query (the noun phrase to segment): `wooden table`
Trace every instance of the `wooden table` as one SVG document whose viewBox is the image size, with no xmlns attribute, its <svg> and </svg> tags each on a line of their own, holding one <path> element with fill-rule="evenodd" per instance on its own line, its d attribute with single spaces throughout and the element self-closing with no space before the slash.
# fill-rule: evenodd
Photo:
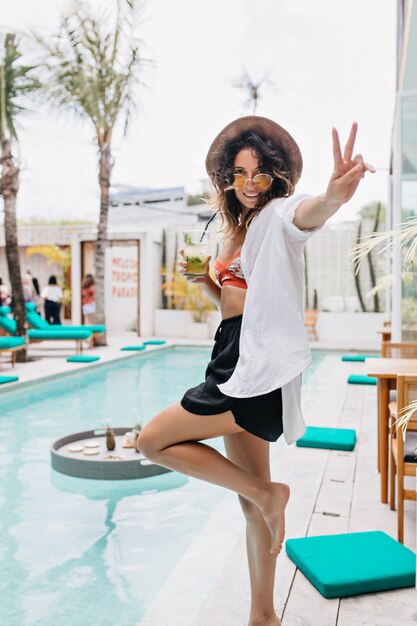
<svg viewBox="0 0 417 626">
<path fill-rule="evenodd" d="M 367 375 L 377 378 L 378 405 L 377 409 L 378 419 L 378 466 L 380 471 L 381 491 L 381 502 L 387 503 L 388 499 L 388 446 L 389 424 L 389 390 L 396 387 L 396 380 L 397 374 L 417 374 L 417 359 L 391 358 L 366 358 L 365 363 L 366 371 Z"/>
<path fill-rule="evenodd" d="M 391 341 L 392 330 L 391 327 L 385 327 L 377 331 L 378 334 L 381 334 L 381 338 L 383 342 L 390 341 Z"/>
</svg>

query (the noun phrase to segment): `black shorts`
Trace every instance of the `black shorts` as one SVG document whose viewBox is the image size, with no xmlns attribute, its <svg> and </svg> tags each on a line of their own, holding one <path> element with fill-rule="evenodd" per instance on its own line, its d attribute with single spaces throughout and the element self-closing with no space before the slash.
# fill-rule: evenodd
<svg viewBox="0 0 417 626">
<path fill-rule="evenodd" d="M 276 441 L 283 432 L 282 419 L 282 394 L 280 388 L 266 394 L 245 398 L 236 398 L 223 394 L 217 385 L 226 382 L 232 376 L 239 357 L 239 342 L 242 319 L 242 315 L 222 320 L 216 332 L 215 342 L 210 361 L 206 369 L 205 382 L 188 390 L 184 395 L 180 404 L 189 412 L 199 415 L 216 415 L 231 410 L 236 423 L 245 430 L 267 441 Z"/>
</svg>

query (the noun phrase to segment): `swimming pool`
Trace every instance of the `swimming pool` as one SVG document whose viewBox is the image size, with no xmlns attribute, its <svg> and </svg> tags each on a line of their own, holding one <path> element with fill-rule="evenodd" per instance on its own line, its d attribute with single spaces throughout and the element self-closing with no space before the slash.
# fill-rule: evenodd
<svg viewBox="0 0 417 626">
<path fill-rule="evenodd" d="M 1 542 L 0 555 L 0 624 L 7 626 L 120 626 L 136 626 L 165 580 L 205 523 L 209 514 L 227 493 L 217 487 L 173 472 L 148 479 L 121 481 L 97 481 L 74 478 L 56 473 L 50 466 L 49 447 L 54 440 L 69 433 L 97 428 L 107 421 L 114 426 L 131 426 L 139 416 L 144 423 L 163 408 L 179 399 L 186 388 L 201 382 L 210 353 L 210 348 L 176 347 L 152 352 L 53 380 L 41 382 L 0 395 L 0 500 L 2 511 L 0 519 Z M 305 378 L 305 383 L 322 357 L 318 352 Z M 210 444 L 223 451 L 222 439 L 210 440 Z"/>
</svg>

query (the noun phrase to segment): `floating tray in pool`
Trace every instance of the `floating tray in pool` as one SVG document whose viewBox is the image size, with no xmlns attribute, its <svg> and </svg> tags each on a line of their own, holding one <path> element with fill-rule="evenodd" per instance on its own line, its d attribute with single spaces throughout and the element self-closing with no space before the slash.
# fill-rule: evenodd
<svg viewBox="0 0 417 626">
<path fill-rule="evenodd" d="M 148 477 L 169 472 L 170 470 L 152 462 L 133 448 L 123 448 L 124 435 L 132 428 L 114 428 L 116 444 L 115 450 L 110 452 L 106 447 L 106 437 L 102 434 L 97 434 L 93 431 L 86 431 L 72 434 L 59 439 L 51 445 L 51 464 L 56 471 L 69 475 L 82 478 L 106 480 L 115 480 L 134 479 Z"/>
</svg>

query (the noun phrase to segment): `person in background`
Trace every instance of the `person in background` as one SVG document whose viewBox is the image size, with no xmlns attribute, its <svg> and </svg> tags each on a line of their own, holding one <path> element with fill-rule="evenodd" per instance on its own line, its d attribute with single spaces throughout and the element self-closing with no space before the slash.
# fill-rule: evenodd
<svg viewBox="0 0 417 626">
<path fill-rule="evenodd" d="M 33 290 L 33 300 L 31 301 L 35 302 L 37 312 L 40 313 L 41 301 L 41 294 L 38 279 L 35 277 L 33 277 L 30 270 L 27 270 L 27 275 L 31 277 L 30 278 L 32 282 Z"/>
<path fill-rule="evenodd" d="M 95 304 L 95 287 L 94 278 L 92 274 L 86 274 L 81 286 L 82 306 L 83 319 L 85 324 L 93 324 L 96 309 Z"/>
<path fill-rule="evenodd" d="M 41 296 L 39 284 L 38 280 L 36 277 L 32 277 L 31 273 L 28 269 L 27 272 L 27 273 L 31 278 L 32 282 L 35 293 L 37 296 Z"/>
<path fill-rule="evenodd" d="M 41 296 L 44 300 L 44 308 L 45 318 L 48 323 L 55 325 L 61 325 L 60 314 L 61 301 L 63 293 L 61 288 L 57 283 L 56 275 L 51 275 L 48 282 L 48 285 L 43 288 L 41 292 Z"/>
<path fill-rule="evenodd" d="M 9 289 L 5 284 L 4 285 L 1 277 L 0 280 L 0 306 L 9 306 L 11 303 L 11 297 Z"/>
<path fill-rule="evenodd" d="M 22 276 L 22 283 L 24 302 L 29 303 L 35 302 L 35 290 L 33 285 L 32 278 L 29 273 Z"/>
</svg>

